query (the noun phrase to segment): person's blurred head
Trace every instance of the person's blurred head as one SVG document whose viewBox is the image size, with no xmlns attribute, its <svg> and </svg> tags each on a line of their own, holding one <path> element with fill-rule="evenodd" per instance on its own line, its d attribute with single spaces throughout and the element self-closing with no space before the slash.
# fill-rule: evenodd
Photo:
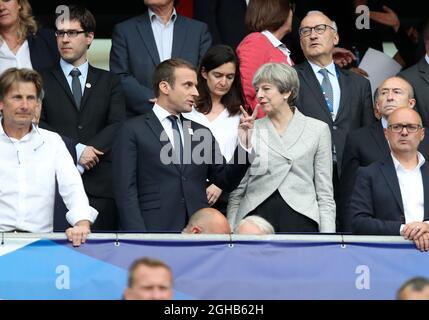
<svg viewBox="0 0 429 320">
<path fill-rule="evenodd" d="M 283 63 L 268 63 L 261 66 L 254 75 L 252 83 L 255 88 L 257 98 L 261 108 L 268 117 L 270 117 L 280 111 L 281 108 L 286 108 L 294 105 L 296 99 L 299 91 L 299 81 L 297 73 L 295 69 Z"/>
<path fill-rule="evenodd" d="M 251 215 L 241 220 L 237 226 L 234 233 L 238 234 L 255 235 L 267 235 L 275 233 L 273 226 L 269 222 L 263 218 L 255 215 Z"/>
<path fill-rule="evenodd" d="M 83 64 L 86 60 L 87 51 L 91 44 L 94 38 L 94 34 L 96 26 L 96 22 L 94 17 L 90 11 L 82 6 L 70 5 L 68 8 L 69 19 L 65 18 L 68 15 L 58 16 L 56 23 L 56 34 L 58 49 L 61 56 L 67 62 L 76 66 Z"/>
<path fill-rule="evenodd" d="M 292 16 L 293 14 L 289 0 L 251 0 L 246 10 L 245 21 L 246 28 L 248 32 L 261 32 L 267 30 L 273 33 L 274 32 L 280 29 L 284 29 L 285 34 L 291 31 L 292 27 Z"/>
<path fill-rule="evenodd" d="M 170 8 L 172 9 L 176 2 L 177 1 L 171 0 L 144 0 L 144 4 L 152 10 L 154 10 L 158 8 Z"/>
<path fill-rule="evenodd" d="M 212 108 L 212 103 L 214 99 L 220 99 L 221 103 L 226 107 L 231 115 L 237 114 L 240 110 L 240 105 L 244 105 L 241 81 L 239 74 L 239 61 L 234 51 L 231 47 L 224 45 L 217 45 L 210 48 L 203 57 L 198 72 L 198 91 L 200 95 L 197 100 L 196 109 L 200 112 L 206 114 L 210 112 Z"/>
<path fill-rule="evenodd" d="M 398 108 L 403 107 L 408 107 L 413 108 L 416 102 L 414 98 L 414 92 L 412 86 L 405 79 L 398 77 L 390 77 L 383 82 L 377 89 L 378 95 L 377 94 L 376 106 L 378 110 L 383 117 L 387 119 L 392 112 Z"/>
<path fill-rule="evenodd" d="M 184 60 L 175 58 L 166 60 L 160 63 L 156 68 L 153 75 L 153 89 L 157 100 L 157 104 L 161 106 L 171 114 L 176 115 L 182 112 L 190 112 L 199 94 L 197 88 L 197 73 L 195 67 L 190 63 Z"/>
<path fill-rule="evenodd" d="M 32 9 L 30 4 L 28 0 L 0 0 L 0 33 L 6 30 L 15 26 L 18 26 L 18 39 L 22 41 L 30 34 L 35 34 L 37 31 L 37 24 L 32 13 Z"/>
<path fill-rule="evenodd" d="M 184 228 L 183 233 L 194 234 L 230 234 L 231 232 L 230 226 L 227 220 L 223 214 L 219 211 L 213 208 L 202 208 L 195 212 L 191 217 L 186 227 Z"/>
<path fill-rule="evenodd" d="M 330 19 L 326 15 L 319 11 L 309 11 L 301 22 L 299 31 L 301 48 L 306 58 L 310 61 L 314 63 L 322 61 L 332 61 L 333 48 L 338 44 L 339 40 L 338 30 L 335 22 Z"/>
<path fill-rule="evenodd" d="M 391 151 L 395 156 L 408 154 L 411 155 L 417 154 L 417 150 L 420 143 L 424 137 L 425 130 L 422 126 L 422 121 L 420 115 L 414 109 L 407 107 L 401 107 L 391 113 L 388 119 L 388 127 L 384 130 L 386 139 L 388 140 Z"/>
<path fill-rule="evenodd" d="M 171 268 L 163 262 L 157 259 L 144 257 L 133 262 L 129 269 L 128 278 L 128 286 L 124 292 L 124 298 L 127 300 L 171 300 L 173 296 L 173 278 Z"/>
<path fill-rule="evenodd" d="M 3 116 L 3 123 L 7 128 L 14 129 L 26 129 L 30 130 L 31 124 L 33 120 L 37 115 L 38 108 L 43 98 L 43 84 L 41 76 L 36 71 L 29 69 L 24 69 L 10 68 L 0 75 L 0 110 Z"/>
<path fill-rule="evenodd" d="M 399 289 L 396 296 L 397 300 L 429 300 L 429 279 L 422 277 L 414 277 L 403 284 Z"/>
</svg>

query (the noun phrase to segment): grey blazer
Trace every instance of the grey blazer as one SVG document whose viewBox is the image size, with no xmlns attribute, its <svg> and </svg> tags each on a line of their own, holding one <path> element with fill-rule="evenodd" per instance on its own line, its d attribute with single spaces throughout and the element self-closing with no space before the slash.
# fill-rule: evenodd
<svg viewBox="0 0 429 320">
<path fill-rule="evenodd" d="M 254 134 L 252 139 L 256 157 L 237 189 L 233 191 L 230 195 L 227 213 L 228 220 L 233 228 L 250 212 L 256 208 L 272 194 L 277 190 L 291 208 L 318 223 L 320 232 L 335 232 L 335 203 L 333 198 L 331 137 L 328 125 L 321 121 L 305 116 L 295 108 L 295 113 L 282 137 L 279 135 L 268 117 L 256 121 Z"/>
</svg>

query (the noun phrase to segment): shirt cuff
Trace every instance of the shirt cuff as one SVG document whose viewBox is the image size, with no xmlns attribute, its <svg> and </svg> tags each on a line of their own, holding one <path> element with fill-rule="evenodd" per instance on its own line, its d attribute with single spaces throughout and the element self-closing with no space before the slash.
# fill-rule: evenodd
<svg viewBox="0 0 429 320">
<path fill-rule="evenodd" d="M 89 206 L 79 206 L 81 207 L 76 207 L 70 210 L 66 213 L 66 218 L 70 225 L 75 226 L 76 223 L 82 220 L 86 220 L 90 221 L 91 225 L 94 222 L 98 215 L 98 211 L 93 208 Z"/>
<path fill-rule="evenodd" d="M 76 166 L 80 174 L 83 174 L 85 170 L 83 166 L 79 164 L 79 160 L 86 146 L 86 145 L 79 143 L 75 146 L 77 158 L 77 164 Z"/>
<path fill-rule="evenodd" d="M 400 229 L 400 235 L 402 235 L 403 228 L 405 227 L 405 224 L 401 224 Z"/>
</svg>

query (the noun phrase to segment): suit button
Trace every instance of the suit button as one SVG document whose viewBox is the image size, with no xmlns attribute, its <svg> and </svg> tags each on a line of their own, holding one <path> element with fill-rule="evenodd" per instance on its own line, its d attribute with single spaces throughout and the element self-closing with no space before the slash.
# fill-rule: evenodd
<svg viewBox="0 0 429 320">
<path fill-rule="evenodd" d="M 83 126 L 79 125 L 78 128 L 80 130 L 84 129 L 83 128 Z"/>
<path fill-rule="evenodd" d="M 337 126 L 333 126 L 333 130 L 337 130 Z"/>
<path fill-rule="evenodd" d="M 289 164 L 290 165 L 292 161 L 289 159 L 287 160 L 287 164 Z"/>
</svg>

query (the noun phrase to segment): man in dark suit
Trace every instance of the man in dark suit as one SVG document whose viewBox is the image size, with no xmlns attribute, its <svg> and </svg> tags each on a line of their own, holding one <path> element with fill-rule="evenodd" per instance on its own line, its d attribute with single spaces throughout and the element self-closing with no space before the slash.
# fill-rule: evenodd
<svg viewBox="0 0 429 320">
<path fill-rule="evenodd" d="M 124 89 L 128 117 L 142 114 L 151 111 L 155 96 L 152 87 L 152 75 L 156 66 L 161 62 L 170 58 L 181 58 L 197 65 L 206 51 L 211 45 L 211 38 L 206 24 L 178 15 L 175 10 L 173 0 L 143 0 L 148 7 L 148 11 L 144 14 L 121 23 L 115 26 L 112 36 L 112 46 L 110 54 L 110 70 L 119 75 Z"/>
<path fill-rule="evenodd" d="M 73 140 L 76 148 L 78 165 L 91 206 L 95 207 L 100 212 L 98 221 L 93 225 L 93 230 L 117 230 L 117 215 L 112 193 L 111 170 L 111 148 L 113 140 L 121 121 L 125 119 L 125 108 L 122 90 L 119 78 L 115 75 L 106 71 L 92 67 L 86 59 L 87 50 L 94 38 L 95 20 L 93 16 L 87 9 L 75 6 L 69 6 L 70 21 L 62 20 L 57 21 L 57 43 L 61 58 L 60 62 L 55 68 L 42 72 L 44 83 L 45 97 L 43 102 L 40 126 L 56 132 Z"/>
<path fill-rule="evenodd" d="M 113 148 L 113 172 L 115 197 L 119 212 L 121 229 L 126 231 L 165 232 L 179 232 L 184 228 L 190 216 L 200 208 L 209 207 L 206 192 L 207 179 L 229 193 L 239 184 L 249 165 L 248 153 L 240 146 L 249 147 L 251 130 L 256 113 L 250 117 L 245 113 L 241 119 L 239 133 L 240 142 L 230 163 L 226 164 L 218 146 L 210 130 L 192 121 L 181 118 L 181 112 L 190 112 L 198 94 L 196 87 L 197 75 L 195 68 L 186 61 L 179 59 L 169 59 L 158 65 L 154 72 L 153 87 L 157 101 L 150 112 L 126 121 L 120 130 Z"/>
<path fill-rule="evenodd" d="M 387 128 L 383 130 L 390 146 L 391 154 L 384 159 L 373 163 L 367 167 L 363 167 L 358 170 L 356 181 L 351 197 L 350 212 L 352 219 L 352 229 L 355 234 L 391 235 L 401 235 L 406 239 L 413 240 L 420 251 L 429 251 L 429 166 L 425 162 L 424 156 L 418 152 L 419 143 L 423 140 L 425 132 L 419 114 L 411 108 L 406 107 L 397 109 L 389 116 Z"/>
<path fill-rule="evenodd" d="M 426 51 L 426 55 L 415 65 L 403 71 L 398 74 L 399 76 L 404 78 L 413 86 L 416 99 L 416 109 L 422 117 L 424 127 L 429 126 L 429 18 L 424 28 L 423 34 Z"/>
<path fill-rule="evenodd" d="M 384 134 L 384 130 L 387 126 L 388 119 L 391 113 L 398 108 L 403 107 L 407 107 L 414 108 L 416 100 L 414 98 L 413 89 L 409 83 L 402 78 L 392 77 L 385 80 L 378 88 L 378 94 L 375 100 L 376 108 L 381 115 L 381 120 L 352 132 L 348 134 L 344 150 L 344 155 L 342 165 L 342 174 L 340 182 L 339 195 L 339 200 L 337 204 L 337 214 L 340 223 L 339 230 L 346 232 L 351 231 L 351 218 L 346 214 L 348 213 L 347 206 L 349 202 L 349 198 L 353 188 L 358 168 L 363 166 L 367 166 L 376 161 L 381 160 L 390 154 L 389 146 Z M 425 157 L 429 158 L 429 140 L 425 138 L 419 146 L 419 149 Z"/>
<path fill-rule="evenodd" d="M 300 27 L 300 44 L 307 61 L 296 66 L 300 82 L 300 90 L 297 102 L 298 109 L 305 115 L 321 120 L 328 124 L 331 130 L 333 145 L 334 174 L 334 191 L 336 191 L 338 179 L 341 173 L 341 167 L 335 164 L 341 164 L 346 136 L 351 131 L 376 121 L 373 114 L 370 84 L 368 80 L 354 73 L 336 67 L 333 61 L 333 51 L 339 40 L 336 24 L 320 11 L 308 13 L 302 21 Z"/>
</svg>

